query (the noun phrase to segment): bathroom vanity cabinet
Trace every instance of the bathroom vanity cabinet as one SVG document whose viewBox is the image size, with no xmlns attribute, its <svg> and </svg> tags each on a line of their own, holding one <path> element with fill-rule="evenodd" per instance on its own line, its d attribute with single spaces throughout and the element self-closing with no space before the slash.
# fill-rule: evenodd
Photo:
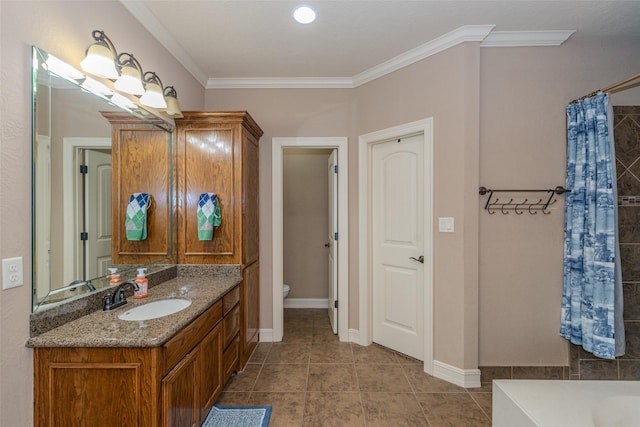
<svg viewBox="0 0 640 427">
<path fill-rule="evenodd" d="M 182 264 L 239 264 L 243 280 L 240 290 L 242 303 L 239 309 L 240 333 L 238 344 L 238 356 L 241 368 L 245 365 L 258 342 L 259 320 L 259 263 L 258 162 L 259 140 L 263 132 L 247 112 L 192 111 L 183 113 L 185 118 L 176 119 L 176 168 L 178 192 L 178 262 Z M 217 194 L 221 213 L 221 226 L 215 229 L 212 240 L 199 240 L 197 214 L 199 195 L 207 192 Z"/>
<path fill-rule="evenodd" d="M 35 425 L 51 427 L 94 426 L 100 425 L 190 427 L 200 425 L 230 376 L 238 368 L 240 311 L 240 283 L 161 346 L 141 348 L 95 347 L 34 347 L 35 405 Z"/>
</svg>

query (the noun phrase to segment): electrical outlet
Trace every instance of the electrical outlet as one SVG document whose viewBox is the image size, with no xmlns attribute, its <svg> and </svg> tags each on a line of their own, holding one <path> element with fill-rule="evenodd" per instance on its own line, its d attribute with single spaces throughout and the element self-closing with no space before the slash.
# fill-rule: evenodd
<svg viewBox="0 0 640 427">
<path fill-rule="evenodd" d="M 23 276 L 22 257 L 15 257 L 15 258 L 2 259 L 3 280 L 2 287 L 3 290 L 24 285 L 23 284 Z"/>
</svg>

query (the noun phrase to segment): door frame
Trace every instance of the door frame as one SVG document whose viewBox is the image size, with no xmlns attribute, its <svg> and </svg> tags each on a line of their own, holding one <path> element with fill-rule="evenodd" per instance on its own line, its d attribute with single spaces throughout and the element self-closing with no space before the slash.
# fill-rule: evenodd
<svg viewBox="0 0 640 427">
<path fill-rule="evenodd" d="M 78 260 L 79 252 L 80 248 L 78 242 L 80 220 L 76 216 L 79 190 L 76 185 L 79 173 L 78 168 L 79 163 L 76 155 L 79 149 L 112 149 L 112 142 L 111 137 L 63 137 L 63 206 L 64 218 L 63 225 L 64 253 L 74 255 L 65 257 L 63 268 L 63 285 L 67 285 L 74 278 L 80 277 L 77 270 L 79 267 L 75 261 Z"/>
<path fill-rule="evenodd" d="M 337 148 L 338 180 L 338 268 L 338 336 L 340 341 L 349 341 L 348 316 L 349 302 L 348 267 L 348 137 L 273 137 L 272 142 L 272 284 L 273 306 L 273 320 L 272 341 L 277 342 L 282 341 L 283 331 L 283 236 L 283 160 L 285 148 Z"/>
<path fill-rule="evenodd" d="M 377 144 L 421 133 L 424 137 L 424 188 L 426 193 L 424 199 L 424 311 L 423 315 L 424 329 L 424 373 L 433 374 L 433 337 L 434 333 L 433 316 L 433 163 L 433 117 L 369 133 L 359 136 L 359 160 L 358 164 L 359 172 L 358 192 L 359 196 L 359 329 L 361 345 L 370 345 L 372 341 L 372 314 L 373 298 L 371 275 L 371 239 L 372 235 L 370 214 L 371 206 L 371 173 L 372 147 Z"/>
</svg>

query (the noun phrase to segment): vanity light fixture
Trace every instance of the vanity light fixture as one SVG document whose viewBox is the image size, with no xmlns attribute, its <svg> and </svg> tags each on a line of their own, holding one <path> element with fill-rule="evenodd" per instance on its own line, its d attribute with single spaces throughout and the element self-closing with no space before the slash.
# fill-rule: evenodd
<svg viewBox="0 0 640 427">
<path fill-rule="evenodd" d="M 145 72 L 143 77 L 145 84 L 145 93 L 140 98 L 140 102 L 146 106 L 158 109 L 163 109 L 167 108 L 167 104 L 165 100 L 161 81 L 155 72 Z"/>
<path fill-rule="evenodd" d="M 95 30 L 92 33 L 95 43 L 88 48 L 85 58 L 80 64 L 83 70 L 87 72 L 103 78 L 114 79 L 118 78 L 118 72 L 115 63 L 116 51 L 114 46 L 110 40 L 103 31 Z"/>
<path fill-rule="evenodd" d="M 294 19 L 298 22 L 304 24 L 309 24 L 316 20 L 316 14 L 315 10 L 308 6 L 299 6 L 293 10 L 293 15 Z"/>
<path fill-rule="evenodd" d="M 132 54 L 126 53 L 122 53 L 118 55 L 116 63 L 120 66 L 120 75 L 114 84 L 115 88 L 123 92 L 133 95 L 143 95 L 145 91 L 142 81 L 142 69 L 139 63 Z"/>
<path fill-rule="evenodd" d="M 165 90 L 160 79 L 156 73 L 150 71 L 144 72 L 140 63 L 132 54 L 123 52 L 118 54 L 113 44 L 103 31 L 95 30 L 91 34 L 95 41 L 87 50 L 86 56 L 80 64 L 83 70 L 98 77 L 115 81 L 112 86 L 116 90 L 109 95 L 117 92 L 138 96 L 140 105 L 164 111 L 168 116 L 183 117 L 177 99 L 177 94 L 172 85 Z M 124 105 L 124 100 L 119 97 L 115 97 L 118 105 Z"/>
<path fill-rule="evenodd" d="M 177 92 L 173 86 L 167 86 L 164 90 L 164 97 L 166 101 L 167 105 L 166 109 L 166 113 L 172 116 L 179 118 L 183 117 L 179 104 L 177 97 Z"/>
</svg>

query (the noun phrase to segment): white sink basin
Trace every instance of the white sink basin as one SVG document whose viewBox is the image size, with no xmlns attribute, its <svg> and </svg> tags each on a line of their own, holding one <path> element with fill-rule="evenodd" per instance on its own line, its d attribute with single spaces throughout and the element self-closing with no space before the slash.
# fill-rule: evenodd
<svg viewBox="0 0 640 427">
<path fill-rule="evenodd" d="M 162 317 L 176 313 L 190 306 L 192 302 L 186 299 L 166 299 L 151 302 L 128 310 L 118 315 L 118 318 L 122 320 L 133 321 L 140 321 L 153 319 Z"/>
</svg>

